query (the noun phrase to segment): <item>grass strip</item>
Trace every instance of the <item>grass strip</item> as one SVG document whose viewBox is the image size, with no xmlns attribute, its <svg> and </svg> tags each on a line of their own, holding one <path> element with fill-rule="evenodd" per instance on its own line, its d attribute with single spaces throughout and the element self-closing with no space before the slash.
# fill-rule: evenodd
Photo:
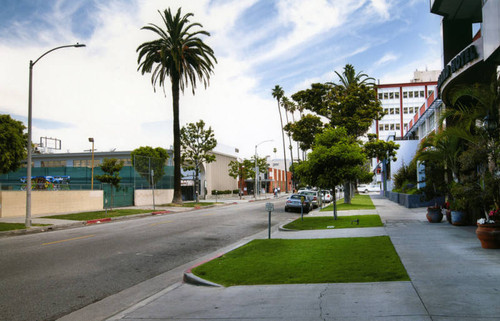
<svg viewBox="0 0 500 321">
<path fill-rule="evenodd" d="M 369 195 L 364 195 L 356 194 L 351 200 L 351 204 L 347 204 L 343 203 L 344 199 L 341 199 L 337 201 L 337 210 L 358 210 L 375 209 L 375 206 L 373 204 Z M 330 205 L 322 209 L 321 211 L 332 211 L 333 213 L 333 203 L 330 204 Z"/>
<path fill-rule="evenodd" d="M 254 240 L 247 244 L 218 258 L 197 267 L 191 271 L 196 275 L 205 279 L 225 286 L 275 284 L 330 283 L 372 282 L 395 281 L 407 281 L 409 278 L 388 236 L 377 236 L 376 237 L 292 240 L 286 239 Z"/>
<path fill-rule="evenodd" d="M 158 205 L 156 206 L 165 207 L 194 207 L 198 206 L 202 207 L 205 206 L 209 206 L 217 204 L 224 204 L 220 202 L 197 202 L 199 203 L 193 202 L 184 202 L 181 204 L 170 203 Z"/>
<path fill-rule="evenodd" d="M 284 227 L 288 229 L 301 230 L 309 230 L 326 229 L 353 228 L 376 227 L 384 226 L 382 222 L 379 215 L 354 215 L 350 216 L 338 216 L 336 221 L 333 216 L 305 217 L 302 221 L 300 218 L 284 226 Z M 359 224 L 355 221 L 359 219 Z"/>
<path fill-rule="evenodd" d="M 26 227 L 24 223 L 7 223 L 1 222 L 0 225 L 0 231 L 8 231 L 13 230 L 26 229 Z M 32 226 L 50 226 L 50 224 L 32 224 Z"/>
<path fill-rule="evenodd" d="M 70 214 L 59 215 L 47 216 L 42 217 L 44 218 L 61 219 L 70 220 L 83 221 L 115 217 L 132 215 L 152 212 L 151 210 L 137 209 L 117 209 L 113 210 L 103 211 L 86 212 Z"/>
</svg>

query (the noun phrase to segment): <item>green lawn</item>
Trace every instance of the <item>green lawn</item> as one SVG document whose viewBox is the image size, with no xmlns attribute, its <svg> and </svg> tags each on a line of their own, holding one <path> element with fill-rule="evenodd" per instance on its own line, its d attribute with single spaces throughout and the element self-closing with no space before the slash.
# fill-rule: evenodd
<svg viewBox="0 0 500 321">
<path fill-rule="evenodd" d="M 98 219 L 115 217 L 131 215 L 145 213 L 149 213 L 153 210 L 135 209 L 116 209 L 114 210 L 103 211 L 86 212 L 70 214 L 61 215 L 45 216 L 43 218 L 63 219 L 70 220 L 85 221 Z"/>
<path fill-rule="evenodd" d="M 26 228 L 24 223 L 6 223 L 0 222 L 0 231 L 8 231 L 13 230 L 24 229 Z M 33 226 L 51 226 L 48 224 L 33 224 Z"/>
<path fill-rule="evenodd" d="M 289 229 L 304 230 L 327 229 L 351 228 L 372 227 L 378 227 L 383 226 L 383 224 L 379 216 L 380 215 L 354 215 L 350 216 L 338 216 L 336 221 L 333 216 L 319 217 L 305 217 L 304 220 L 298 219 L 284 226 L 284 227 Z M 359 224 L 352 221 L 359 220 Z"/>
<path fill-rule="evenodd" d="M 375 206 L 373 204 L 369 195 L 364 195 L 356 194 L 351 200 L 351 204 L 344 204 L 344 199 L 341 199 L 337 201 L 337 210 L 356 210 L 375 209 Z M 333 203 L 330 204 L 330 205 L 322 209 L 321 211 L 332 211 L 333 213 Z"/>
<path fill-rule="evenodd" d="M 255 240 L 218 258 L 197 267 L 191 271 L 196 275 L 205 279 L 225 286 L 244 285 L 271 284 L 333 283 L 366 282 L 399 281 L 407 281 L 409 278 L 388 236 L 376 236 L 378 237 L 293 240 L 283 239 Z"/>
</svg>

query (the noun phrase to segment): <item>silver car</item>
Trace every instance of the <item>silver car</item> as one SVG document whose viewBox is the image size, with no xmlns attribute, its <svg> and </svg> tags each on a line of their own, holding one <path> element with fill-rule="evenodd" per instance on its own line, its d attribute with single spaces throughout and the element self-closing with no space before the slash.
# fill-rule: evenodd
<svg viewBox="0 0 500 321">
<path fill-rule="evenodd" d="M 285 204 L 285 212 L 290 212 L 288 211 L 294 210 L 300 212 L 302 207 L 303 209 L 303 213 L 309 213 L 311 206 L 310 200 L 306 197 L 304 195 L 298 194 L 292 194 L 287 200 Z M 302 198 L 304 198 L 304 202 L 302 205 Z"/>
<path fill-rule="evenodd" d="M 313 208 L 317 208 L 318 206 L 319 191 L 308 190 L 306 191 L 300 191 L 299 193 L 300 195 L 304 195 L 308 197 L 311 203 Z"/>
</svg>

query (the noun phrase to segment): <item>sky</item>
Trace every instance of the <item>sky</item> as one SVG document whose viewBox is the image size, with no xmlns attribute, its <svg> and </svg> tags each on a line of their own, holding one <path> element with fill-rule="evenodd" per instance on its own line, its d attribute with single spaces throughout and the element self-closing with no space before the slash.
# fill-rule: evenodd
<svg viewBox="0 0 500 321">
<path fill-rule="evenodd" d="M 91 148 L 88 138 L 94 137 L 96 151 L 131 150 L 143 146 L 170 148 L 173 144 L 172 121 L 173 117 L 170 84 L 153 89 L 150 74 L 142 75 L 137 69 L 137 46 L 156 37 L 154 33 L 140 28 L 151 23 L 163 26 L 159 12 L 169 8 L 175 13 L 180 6 L 183 13 L 194 13 L 189 22 L 199 22 L 211 35 L 202 39 L 214 50 L 217 61 L 207 89 L 199 81 L 194 96 L 189 86 L 180 97 L 180 126 L 202 120 L 213 129 L 218 143 L 217 151 L 248 159 L 257 152 L 260 157 L 283 158 L 283 146 L 277 101 L 271 96 L 274 85 L 280 85 L 288 98 L 295 92 L 309 88 L 312 83 L 338 81 L 335 71 L 341 73 L 347 63 L 383 83 L 409 82 L 415 70 L 441 70 L 442 61 L 440 17 L 430 13 L 429 0 L 178 0 L 0 0 L 0 114 L 6 114 L 27 124 L 28 104 L 29 60 L 34 61 L 44 53 L 57 46 L 81 43 L 87 47 L 59 49 L 45 56 L 33 66 L 33 142 L 38 143 L 41 137 L 61 139 L 61 152 L 82 152 Z"/>
</svg>

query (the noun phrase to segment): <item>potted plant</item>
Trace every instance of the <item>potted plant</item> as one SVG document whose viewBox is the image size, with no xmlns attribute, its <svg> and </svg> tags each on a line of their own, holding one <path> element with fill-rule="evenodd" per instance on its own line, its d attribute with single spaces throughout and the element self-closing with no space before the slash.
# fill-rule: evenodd
<svg viewBox="0 0 500 321">
<path fill-rule="evenodd" d="M 450 204 L 450 214 L 451 224 L 458 226 L 466 225 L 466 221 L 467 215 L 466 216 L 467 203 L 467 199 L 464 197 L 457 197 L 451 201 Z"/>
<path fill-rule="evenodd" d="M 482 218 L 477 221 L 477 227 L 476 234 L 478 238 L 481 242 L 482 247 L 486 249 L 496 249 L 500 248 L 500 208 L 496 208 L 489 211 L 485 218 Z"/>
</svg>

